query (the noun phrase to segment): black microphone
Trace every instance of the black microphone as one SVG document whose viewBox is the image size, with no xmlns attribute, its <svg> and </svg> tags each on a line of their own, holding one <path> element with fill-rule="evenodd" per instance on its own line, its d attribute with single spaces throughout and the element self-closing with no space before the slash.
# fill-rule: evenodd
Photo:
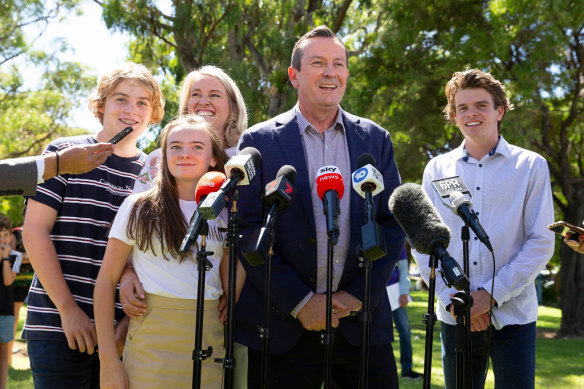
<svg viewBox="0 0 584 389">
<path fill-rule="evenodd" d="M 365 207 L 367 218 L 366 224 L 361 227 L 362 245 L 361 249 L 364 257 L 371 261 L 376 260 L 386 255 L 386 250 L 385 241 L 382 229 L 375 220 L 373 198 L 372 197 L 384 190 L 382 174 L 375 168 L 376 164 L 375 157 L 369 153 L 363 153 L 358 157 L 357 162 L 358 169 L 352 175 L 352 181 L 353 189 L 359 194 L 366 199 Z"/>
<path fill-rule="evenodd" d="M 404 231 L 411 246 L 421 253 L 432 255 L 441 260 L 441 269 L 448 286 L 452 286 L 458 290 L 463 290 L 470 285 L 469 280 L 457 263 L 446 250 L 450 240 L 450 230 L 442 221 L 438 213 L 429 198 L 420 185 L 407 183 L 395 189 L 390 197 L 388 205 L 395 218 Z"/>
<path fill-rule="evenodd" d="M 493 249 L 487 234 L 481 225 L 476 214 L 472 209 L 472 202 L 463 194 L 467 194 L 471 197 L 473 197 L 463 181 L 458 175 L 451 177 L 433 180 L 432 185 L 441 198 L 443 203 L 464 221 L 465 225 L 471 228 L 475 234 L 486 247 L 493 253 Z M 450 200 L 446 201 L 447 197 Z"/>
<path fill-rule="evenodd" d="M 471 228 L 480 241 L 492 252 L 493 249 L 487 234 L 480 223 L 476 214 L 471 208 L 472 202 L 462 193 L 458 191 L 454 191 L 449 196 L 453 211 L 462 219 L 467 226 Z"/>
<path fill-rule="evenodd" d="M 243 255 L 249 263 L 253 266 L 259 265 L 265 263 L 265 259 L 274 240 L 273 233 L 273 227 L 278 213 L 289 207 L 292 203 L 296 195 L 296 191 L 293 185 L 295 181 L 296 173 L 295 168 L 289 165 L 284 165 L 279 170 L 277 174 L 276 179 L 268 183 L 265 188 L 264 201 L 270 208 L 264 219 L 263 226 L 252 234 L 247 241 L 246 247 L 243 252 Z"/>
<path fill-rule="evenodd" d="M 232 157 L 225 165 L 225 173 L 230 178 L 226 180 L 218 191 L 208 195 L 199 208 L 202 217 L 207 220 L 214 219 L 218 216 L 226 205 L 226 196 L 229 196 L 237 185 L 249 185 L 250 181 L 256 176 L 256 167 L 261 163 L 261 154 L 255 147 L 246 147 L 238 154 Z"/>
</svg>

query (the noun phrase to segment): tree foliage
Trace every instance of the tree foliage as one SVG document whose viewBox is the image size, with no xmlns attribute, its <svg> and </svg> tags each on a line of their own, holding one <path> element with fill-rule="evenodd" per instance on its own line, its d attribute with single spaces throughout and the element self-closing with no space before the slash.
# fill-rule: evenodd
<svg viewBox="0 0 584 389">
<path fill-rule="evenodd" d="M 80 129 L 71 126 L 68 121 L 72 110 L 85 100 L 90 89 L 94 84 L 94 79 L 85 76 L 85 66 L 76 63 L 61 61 L 57 55 L 66 49 L 66 42 L 56 41 L 54 52 L 44 52 L 32 48 L 36 39 L 42 35 L 49 23 L 61 21 L 65 13 L 73 11 L 78 4 L 78 0 L 67 0 L 51 2 L 48 6 L 44 1 L 29 0 L 5 1 L 0 9 L 0 158 L 11 158 L 39 154 L 47 143 L 56 137 L 79 133 Z M 0 212 L 9 213 L 16 225 L 22 221 L 22 199 L 18 198 L 2 199 Z M 37 35 L 28 39 L 24 29 L 31 27 L 30 31 L 37 31 Z"/>
<path fill-rule="evenodd" d="M 584 113 L 584 3 L 567 0 L 554 2 L 514 0 L 501 1 L 460 1 L 439 0 L 431 2 L 414 2 L 392 1 L 386 3 L 391 22 L 381 29 L 376 43 L 353 65 L 353 84 L 364 90 L 348 93 L 354 108 L 363 107 L 362 113 L 387 125 L 396 143 L 396 158 L 405 180 L 419 180 L 424 166 L 432 155 L 449 150 L 461 143 L 460 134 L 441 119 L 438 113 L 447 102 L 442 89 L 453 72 L 473 67 L 488 71 L 508 86 L 508 94 L 517 109 L 506 114 L 502 128 L 503 135 L 514 144 L 537 151 L 548 160 L 558 217 L 578 225 L 584 219 L 584 145 L 582 137 Z M 562 245 L 560 250 L 561 262 L 561 302 L 563 317 L 560 335 L 584 335 L 584 265 L 578 255 Z M 413 159 L 410 155 L 423 155 L 427 158 Z M 365 104 L 371 98 L 374 104 Z"/>
<path fill-rule="evenodd" d="M 351 75 L 343 106 L 353 113 L 372 118 L 389 130 L 395 143 L 396 159 L 404 181 L 420 181 L 424 166 L 431 157 L 458 146 L 462 139 L 458 130 L 444 121 L 441 112 L 446 102 L 442 88 L 453 72 L 473 67 L 488 71 L 508 86 L 508 94 L 517 108 L 505 116 L 502 132 L 511 143 L 537 151 L 548 160 L 558 217 L 579 224 L 584 218 L 584 151 L 582 138 L 584 109 L 584 2 L 571 0 L 546 1 L 508 0 L 435 0 L 423 2 L 396 0 L 343 1 L 339 0 L 256 1 L 240 0 L 174 1 L 168 10 L 161 10 L 153 0 L 94 0 L 102 5 L 107 26 L 133 34 L 135 40 L 130 47 L 132 57 L 167 75 L 170 84 L 179 82 L 188 71 L 211 62 L 228 70 L 239 85 L 250 108 L 251 123 L 273 116 L 294 104 L 295 95 L 287 80 L 290 53 L 295 40 L 313 25 L 327 24 L 343 38 L 351 52 L 350 65 Z M 561 259 L 562 335 L 584 335 L 584 262 L 562 244 Z"/>
<path fill-rule="evenodd" d="M 341 31 L 351 9 L 358 16 L 357 7 L 364 11 L 372 6 L 370 2 L 337 1 L 246 1 L 224 0 L 194 1 L 174 1 L 171 10 L 163 11 L 155 0 L 93 0 L 103 6 L 103 17 L 109 28 L 130 33 L 135 39 L 131 46 L 131 57 L 163 73 L 172 75 L 174 82 L 180 82 L 187 73 L 205 64 L 215 64 L 229 71 L 241 89 L 250 112 L 250 122 L 254 123 L 275 115 L 294 104 L 295 99 L 288 82 L 287 69 L 290 63 L 290 55 L 295 41 L 313 25 L 326 24 L 336 31 Z M 368 27 L 352 21 L 356 29 Z"/>
</svg>

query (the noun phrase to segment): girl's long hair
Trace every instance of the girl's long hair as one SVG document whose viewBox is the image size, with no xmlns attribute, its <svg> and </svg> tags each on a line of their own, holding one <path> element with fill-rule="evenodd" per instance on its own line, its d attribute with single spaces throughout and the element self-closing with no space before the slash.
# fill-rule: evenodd
<svg viewBox="0 0 584 389">
<path fill-rule="evenodd" d="M 180 208 L 175 178 L 170 172 L 167 160 L 168 135 L 174 129 L 178 127 L 192 128 L 203 131 L 209 135 L 212 145 L 212 154 L 216 161 L 216 166 L 208 167 L 210 171 L 224 171 L 224 166 L 227 160 L 227 156 L 221 145 L 219 139 L 208 122 L 196 115 L 186 115 L 172 121 L 166 125 L 162 132 L 161 143 L 162 156 L 159 173 L 155 180 L 155 185 L 138 198 L 131 211 L 127 228 L 127 235 L 136 242 L 136 247 L 141 251 L 151 251 L 157 256 L 152 240 L 160 239 L 161 255 L 168 260 L 168 255 L 181 261 L 193 258 L 193 252 L 179 253 L 179 248 L 188 228 L 188 222 L 185 218 Z"/>
</svg>

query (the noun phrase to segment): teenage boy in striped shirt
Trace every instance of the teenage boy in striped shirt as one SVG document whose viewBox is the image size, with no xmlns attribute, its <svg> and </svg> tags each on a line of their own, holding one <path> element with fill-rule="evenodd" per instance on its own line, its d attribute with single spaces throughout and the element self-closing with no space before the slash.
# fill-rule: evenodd
<svg viewBox="0 0 584 389">
<path fill-rule="evenodd" d="M 164 102 L 160 87 L 148 69 L 141 65 L 127 63 L 100 78 L 96 93 L 90 97 L 89 107 L 104 126 L 95 136 L 87 135 L 60 138 L 50 143 L 44 153 L 51 153 L 73 145 L 106 142 L 129 125 L 134 130 L 116 145 L 114 154 L 94 170 L 83 174 L 61 174 L 39 185 L 35 196 L 29 198 L 23 229 L 23 241 L 36 275 L 29 291 L 28 313 L 22 336 L 26 338 L 35 388 L 73 387 L 78 388 L 99 388 L 99 359 L 95 352 L 97 340 L 93 317 L 93 290 L 107 243 L 107 231 L 121 203 L 132 191 L 135 180 L 144 163 L 145 155 L 136 146 L 137 139 L 147 128 L 150 123 L 160 122 L 164 114 Z M 123 317 L 121 306 L 116 303 L 116 321 Z"/>
</svg>

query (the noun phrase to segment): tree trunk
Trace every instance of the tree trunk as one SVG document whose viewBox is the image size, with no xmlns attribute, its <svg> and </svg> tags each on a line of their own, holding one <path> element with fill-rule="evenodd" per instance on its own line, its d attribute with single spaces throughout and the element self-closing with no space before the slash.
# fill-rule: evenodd
<svg viewBox="0 0 584 389">
<path fill-rule="evenodd" d="M 584 336 L 584 255 L 577 253 L 563 243 L 560 250 L 561 264 L 560 274 L 561 290 L 560 296 L 561 302 L 562 317 L 560 330 L 558 333 L 558 337 L 579 337 Z M 567 221 L 575 225 L 580 225 L 584 217 L 584 193 L 578 190 L 578 193 L 573 193 L 572 200 L 567 212 L 565 216 Z M 573 192 L 577 192 L 576 187 Z"/>
<path fill-rule="evenodd" d="M 562 265 L 561 266 L 560 274 L 562 286 L 561 289 L 561 303 L 562 317 L 560 330 L 558 334 L 559 337 L 575 337 L 584 336 L 584 256 L 575 252 L 570 248 L 562 244 L 560 252 Z"/>
</svg>

